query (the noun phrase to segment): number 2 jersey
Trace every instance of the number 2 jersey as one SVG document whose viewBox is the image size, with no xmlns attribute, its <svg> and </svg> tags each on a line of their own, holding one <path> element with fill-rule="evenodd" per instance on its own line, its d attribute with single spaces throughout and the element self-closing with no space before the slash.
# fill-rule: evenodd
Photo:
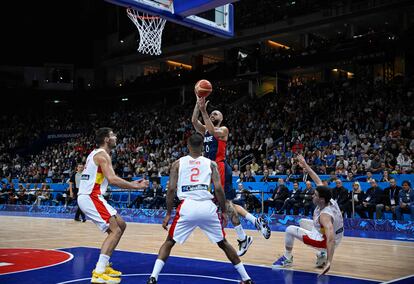
<svg viewBox="0 0 414 284">
<path fill-rule="evenodd" d="M 177 195 L 180 200 L 186 199 L 199 200 L 206 200 L 213 199 L 214 197 L 209 190 L 211 179 L 212 172 L 211 167 L 211 160 L 207 158 L 201 156 L 195 159 L 189 155 L 188 155 L 179 159 L 179 168 L 177 186 Z"/>
</svg>

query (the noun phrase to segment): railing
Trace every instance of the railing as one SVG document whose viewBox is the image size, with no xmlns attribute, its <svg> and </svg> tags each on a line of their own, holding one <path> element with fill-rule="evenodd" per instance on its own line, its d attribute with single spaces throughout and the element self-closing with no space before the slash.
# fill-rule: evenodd
<svg viewBox="0 0 414 284">
<path fill-rule="evenodd" d="M 246 156 L 240 160 L 238 165 L 239 167 L 239 171 L 240 171 L 242 167 L 246 165 L 253 160 L 254 156 L 251 152 L 250 154 Z M 249 160 L 245 163 L 243 163 L 241 162 L 247 159 L 249 159 L 250 158 L 250 160 Z"/>
</svg>

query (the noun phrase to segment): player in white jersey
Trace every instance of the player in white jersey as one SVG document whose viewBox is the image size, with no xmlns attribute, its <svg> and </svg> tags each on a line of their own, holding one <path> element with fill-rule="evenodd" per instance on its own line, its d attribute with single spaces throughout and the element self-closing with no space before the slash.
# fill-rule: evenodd
<svg viewBox="0 0 414 284">
<path fill-rule="evenodd" d="M 177 196 L 181 201 L 180 205 L 177 207 L 175 216 L 171 226 L 166 240 L 161 247 L 151 275 L 146 284 L 152 284 L 157 283 L 159 275 L 175 243 L 183 244 L 195 228 L 199 227 L 207 236 L 212 242 L 216 243 L 224 252 L 239 273 L 242 279 L 241 283 L 249 284 L 253 283 L 240 260 L 235 249 L 229 244 L 225 238 L 224 228 L 227 222 L 226 211 L 226 202 L 224 192 L 220 182 L 220 177 L 216 163 L 202 156 L 203 144 L 203 136 L 199 134 L 193 134 L 188 140 L 189 155 L 181 158 L 173 163 L 170 173 L 169 187 L 167 193 L 167 211 L 166 216 L 163 221 L 162 227 L 166 230 L 171 216 L 175 193 L 177 192 Z M 221 217 L 218 211 L 218 207 L 211 201 L 214 197 L 209 190 L 210 183 L 212 180 L 215 188 L 215 194 L 221 210 Z"/>
<path fill-rule="evenodd" d="M 327 273 L 330 269 L 333 258 L 335 248 L 339 245 L 342 239 L 344 231 L 344 227 L 342 215 L 337 203 L 332 198 L 331 188 L 324 186 L 320 178 L 306 162 L 302 155 L 298 155 L 297 158 L 300 166 L 307 171 L 317 186 L 313 197 L 313 201 L 316 206 L 312 220 L 300 219 L 300 227 L 291 225 L 287 227 L 285 237 L 285 253 L 273 265 L 274 269 L 292 266 L 293 260 L 292 251 L 295 238 L 312 247 L 318 250 L 316 263 L 319 268 L 324 268 L 320 275 Z"/>
<path fill-rule="evenodd" d="M 122 273 L 113 269 L 109 263 L 110 258 L 125 230 L 126 224 L 122 218 L 113 207 L 109 205 L 103 197 L 107 189 L 108 184 L 112 184 L 125 189 L 142 189 L 148 187 L 148 180 L 143 180 L 139 181 L 129 182 L 117 176 L 113 169 L 111 159 L 109 155 L 111 150 L 116 146 L 116 136 L 110 128 L 99 128 L 96 133 L 96 141 L 99 147 L 91 152 L 88 157 L 81 178 L 78 195 L 78 204 L 81 210 L 104 232 L 108 234 L 101 247 L 101 253 L 95 269 L 92 272 L 92 276 L 91 283 L 120 283 L 120 277 Z"/>
</svg>

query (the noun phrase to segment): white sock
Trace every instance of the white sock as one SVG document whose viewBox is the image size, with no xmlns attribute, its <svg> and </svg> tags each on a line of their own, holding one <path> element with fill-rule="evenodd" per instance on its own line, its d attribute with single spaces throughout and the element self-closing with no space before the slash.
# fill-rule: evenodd
<svg viewBox="0 0 414 284">
<path fill-rule="evenodd" d="M 284 256 L 288 259 L 291 259 L 292 257 L 292 251 L 285 250 Z"/>
<path fill-rule="evenodd" d="M 165 262 L 159 259 L 157 259 L 154 265 L 153 271 L 151 275 L 151 277 L 154 277 L 157 281 L 158 279 L 159 273 L 160 273 L 165 263 Z"/>
<path fill-rule="evenodd" d="M 236 270 L 237 270 L 241 277 L 243 281 L 249 280 L 250 278 L 245 269 L 245 268 L 241 261 L 239 264 L 235 265 L 234 266 Z"/>
<path fill-rule="evenodd" d="M 247 237 L 241 224 L 239 225 L 234 227 L 235 230 L 237 234 L 239 240 L 242 241 L 246 239 L 246 237 Z"/>
<path fill-rule="evenodd" d="M 256 220 L 256 217 L 250 213 L 247 213 L 247 215 L 245 217 L 247 220 L 253 224 L 255 224 Z"/>
<path fill-rule="evenodd" d="M 104 255 L 105 254 L 100 254 L 99 259 L 96 265 L 95 271 L 100 274 L 105 272 L 105 270 L 109 263 L 110 256 Z"/>
</svg>

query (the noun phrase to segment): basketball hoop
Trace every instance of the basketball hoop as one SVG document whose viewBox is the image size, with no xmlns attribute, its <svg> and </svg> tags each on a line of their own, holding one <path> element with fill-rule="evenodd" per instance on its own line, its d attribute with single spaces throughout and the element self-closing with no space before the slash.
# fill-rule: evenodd
<svg viewBox="0 0 414 284">
<path fill-rule="evenodd" d="M 161 55 L 161 50 L 162 34 L 166 21 L 167 20 L 158 16 L 153 16 L 147 13 L 142 12 L 135 10 L 131 8 L 127 8 L 127 12 L 128 16 L 133 22 L 136 26 L 139 32 L 140 36 L 138 51 L 145 54 L 156 55 Z"/>
</svg>

